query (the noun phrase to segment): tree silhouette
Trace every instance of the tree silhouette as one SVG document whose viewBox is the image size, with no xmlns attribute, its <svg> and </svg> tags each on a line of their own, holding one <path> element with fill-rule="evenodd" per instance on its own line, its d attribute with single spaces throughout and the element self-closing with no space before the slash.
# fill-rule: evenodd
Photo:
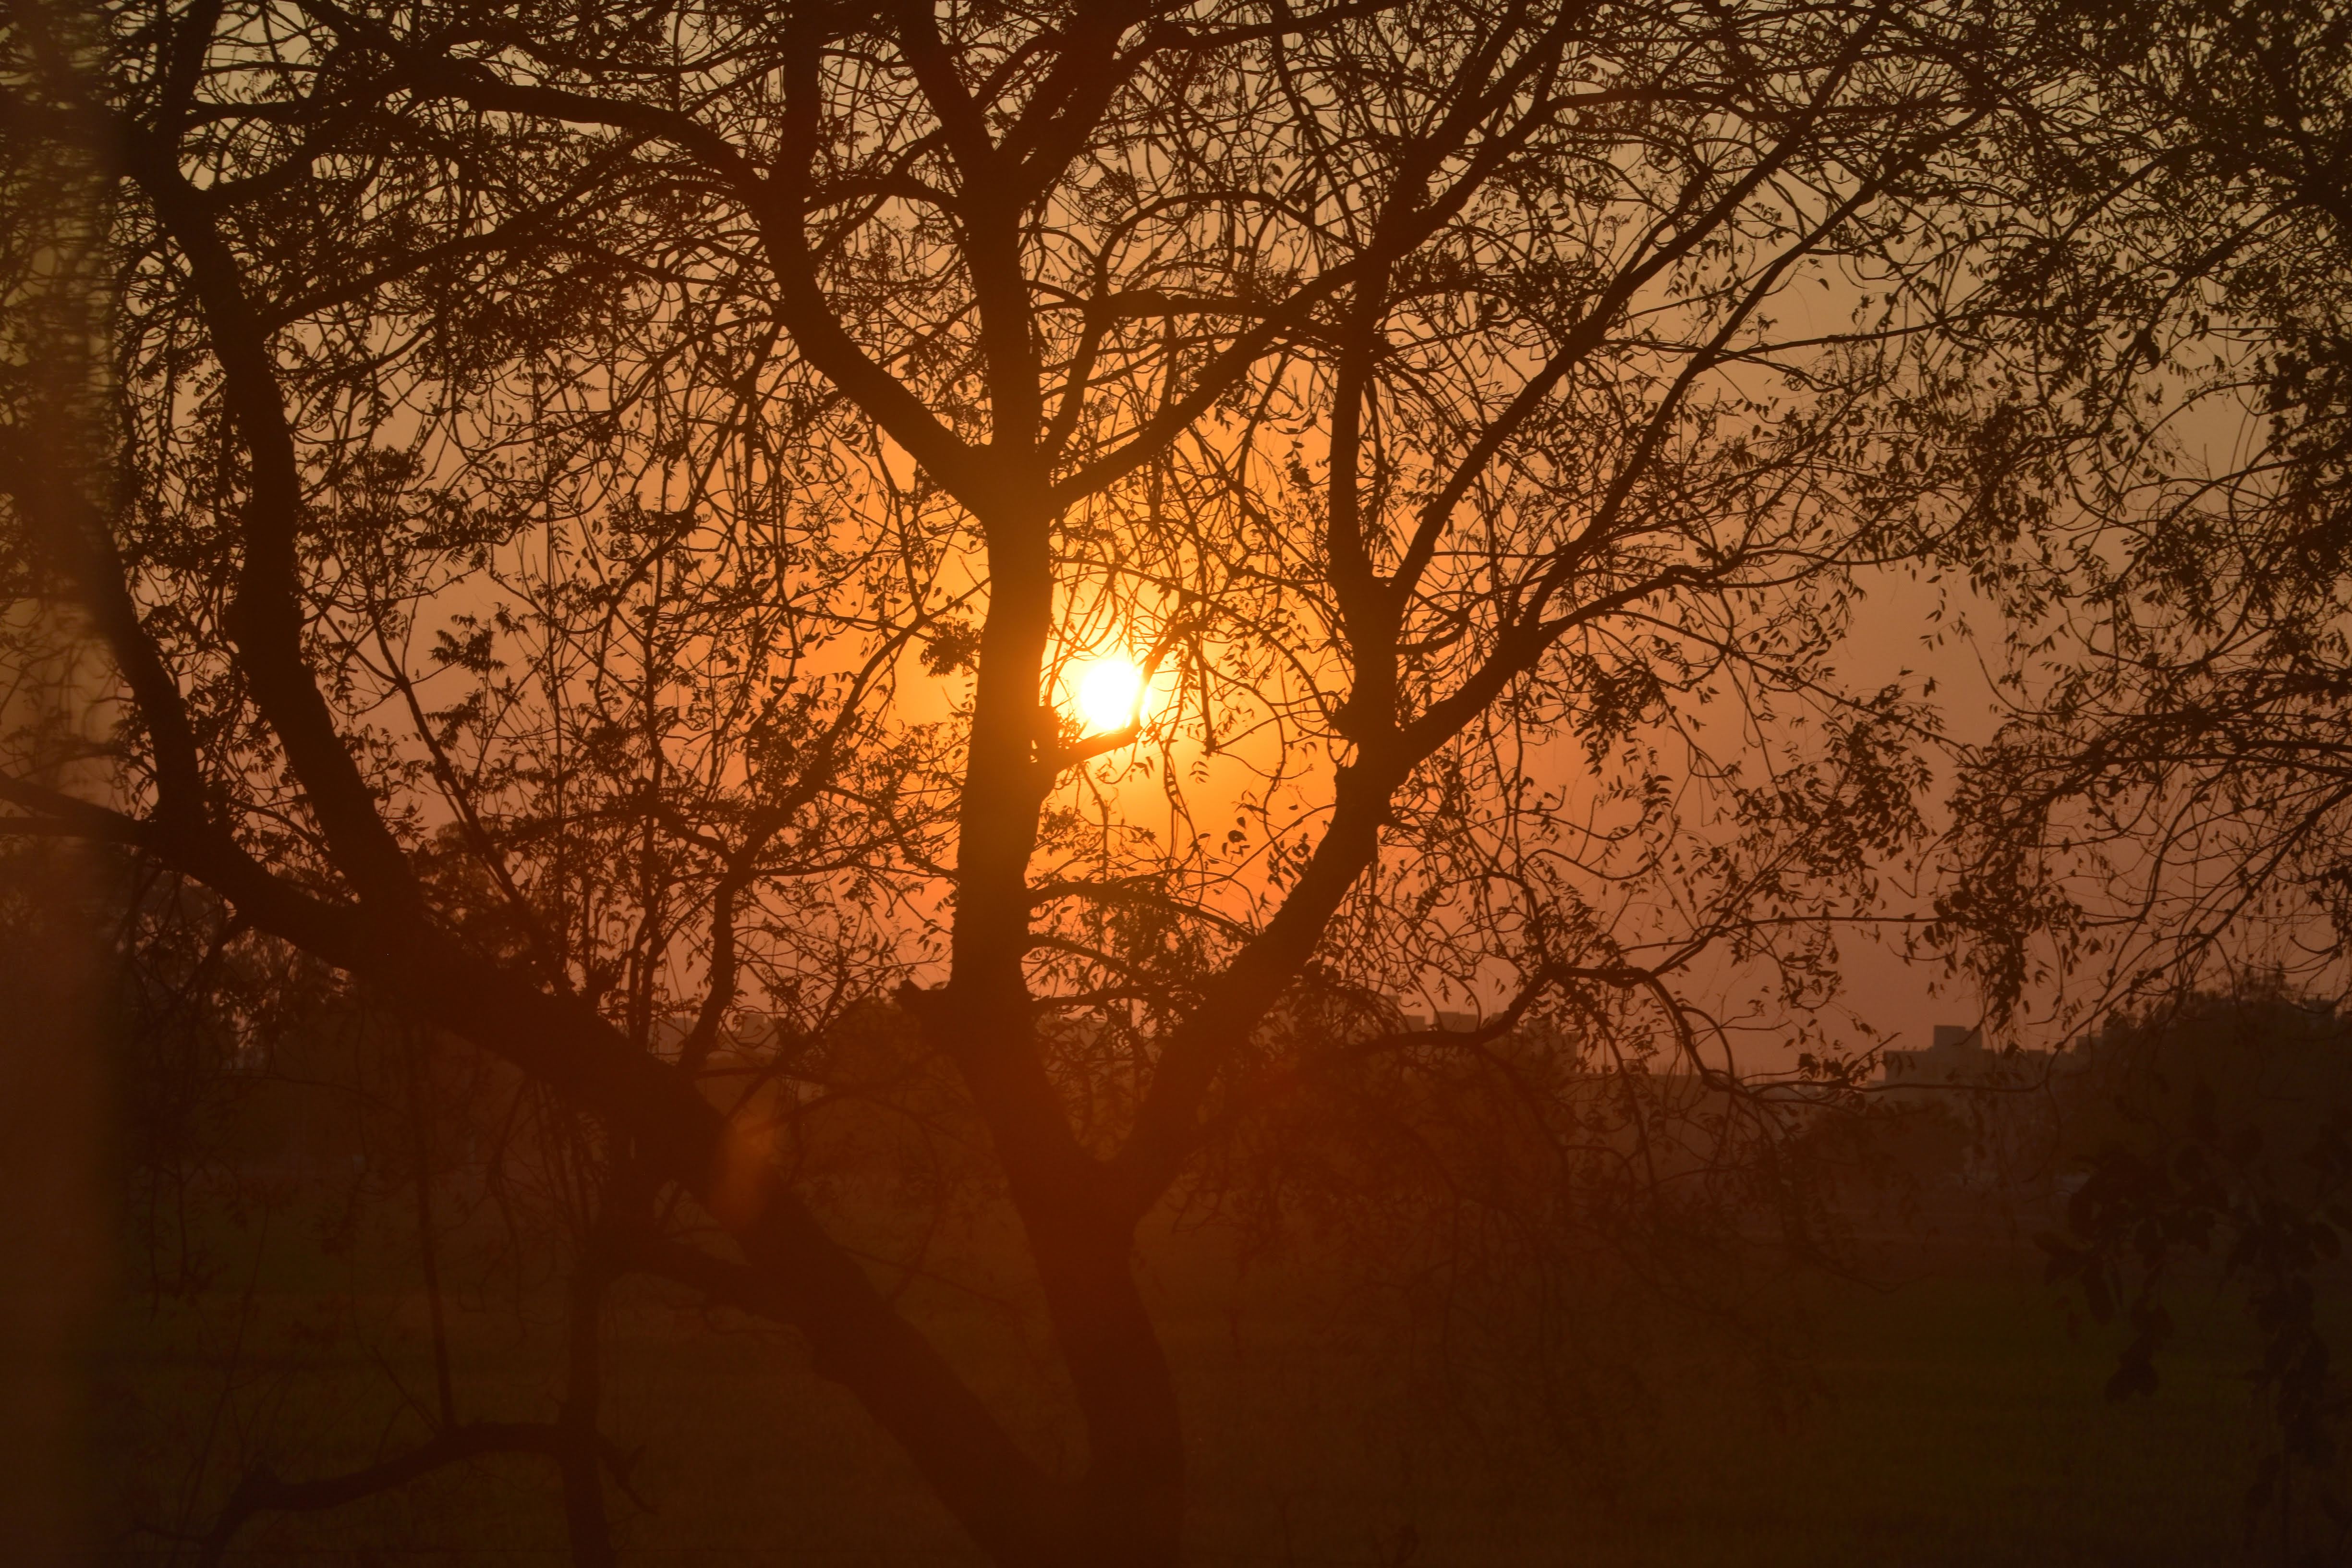
<svg viewBox="0 0 2352 1568">
<path fill-rule="evenodd" d="M 1580 1194 L 1638 1188 L 1685 1215 L 1794 1211 L 1769 1158 L 1787 1108 L 1737 1083 L 1706 988 L 1738 973 L 1794 1028 L 1834 987 L 1834 923 L 1870 912 L 1878 863 L 1914 835 L 1925 718 L 1903 690 L 1843 691 L 1831 658 L 1863 570 L 1916 558 L 1971 506 L 1977 398 L 1934 329 L 1973 256 L 2013 219 L 1994 134 L 2063 76 L 2065 52 L 2000 10 L 1937 5 L 1219 5 L 939 8 L 257 5 L 116 7 L 87 39 L 26 11 L 5 70 L 13 201 L 68 164 L 101 193 L 80 275 L 110 311 L 84 408 L 58 411 L 16 384 L 0 462 L 19 592 L 64 600 L 105 645 L 122 693 L 77 734 L 20 729 L 0 786 L 12 833 L 120 843 L 407 1016 L 504 1059 L 602 1129 L 601 1267 L 663 1274 L 796 1328 L 995 1560 L 1021 1564 L 1177 1562 L 1186 1468 L 1175 1393 L 1131 1260 L 1139 1225 L 1171 1196 L 1378 1185 L 1394 1152 L 1457 1212 L 1513 1205 L 1537 1237 L 1583 1223 Z M 794 1166 L 856 1020 L 887 994 L 985 1136 L 986 1179 L 1017 1214 L 1087 1444 L 1075 1475 L 1041 1465 L 880 1287 Z M 1135 668 L 1129 721 L 1089 729 L 1070 697 L 1092 660 Z M 10 622 L 15 667 L 31 668 L 54 624 Z M 78 342 L 45 316 L 19 342 L 62 353 Z M 1701 1113 L 1674 1118 L 1667 1081 L 1702 1086 Z M 57 772 L 74 754 L 111 769 L 103 789 Z"/>
<path fill-rule="evenodd" d="M 2324 990 L 2339 986 L 2347 918 L 2345 695 L 2352 687 L 2342 624 L 2352 431 L 2352 212 L 2343 198 L 2352 163 L 2347 24 L 2339 7 L 2286 3 L 2055 13 L 2081 38 L 2100 111 L 2039 121 L 2022 144 L 2053 172 L 2042 224 L 2018 230 L 1969 311 L 1986 379 L 2015 398 L 2006 440 L 1986 447 L 1986 487 L 2011 497 L 2006 538 L 1985 535 L 1979 582 L 2013 616 L 2012 715 L 1962 784 L 1944 934 L 1964 945 L 1995 1000 L 2088 976 L 2076 1021 L 2094 1022 L 2117 996 L 2228 985 L 2273 964 Z"/>
</svg>

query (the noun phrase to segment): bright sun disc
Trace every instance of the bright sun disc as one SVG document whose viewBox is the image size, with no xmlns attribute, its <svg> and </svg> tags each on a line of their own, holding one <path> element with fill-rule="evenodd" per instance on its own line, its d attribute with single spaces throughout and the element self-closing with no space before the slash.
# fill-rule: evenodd
<svg viewBox="0 0 2352 1568">
<path fill-rule="evenodd" d="M 1089 662 L 1076 671 L 1073 687 L 1078 715 L 1089 731 L 1107 732 L 1124 728 L 1138 717 L 1138 706 L 1144 684 L 1141 671 L 1125 657 L 1112 656 Z"/>
</svg>

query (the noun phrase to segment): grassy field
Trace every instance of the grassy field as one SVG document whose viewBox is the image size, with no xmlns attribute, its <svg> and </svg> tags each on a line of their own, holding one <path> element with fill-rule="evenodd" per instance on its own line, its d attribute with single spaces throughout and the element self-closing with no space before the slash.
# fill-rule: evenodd
<svg viewBox="0 0 2352 1568">
<path fill-rule="evenodd" d="M 1207 1563 L 1720 1565 L 2204 1564 L 2245 1561 L 2240 1506 L 2258 1436 L 2243 1372 L 2252 1356 L 2235 1301 L 2210 1283 L 2176 1293 L 2182 1327 L 2155 1399 L 2113 1405 L 2102 1398 L 2114 1331 L 2070 1328 L 2026 1249 L 1985 1246 L 1887 1256 L 1880 1286 L 1817 1280 L 1800 1288 L 1810 1352 L 1780 1369 L 1776 1395 L 1722 1356 L 1680 1354 L 1635 1334 L 1619 1368 L 1644 1386 L 1565 1448 L 1495 1430 L 1476 1396 L 1433 1403 L 1398 1344 L 1299 1270 L 1258 1269 L 1235 1296 L 1223 1255 L 1197 1242 L 1156 1258 L 1153 1272 L 1192 1436 L 1193 1558 Z M 250 1464 L 294 1479 L 359 1463 L 416 1436 L 432 1394 L 423 1300 L 373 1278 L 365 1241 L 323 1259 L 283 1218 L 224 1238 L 215 1282 L 194 1307 L 128 1297 L 104 1357 L 105 1452 L 122 1563 L 189 1560 L 153 1531 L 197 1528 Z M 646 1563 L 950 1564 L 977 1561 L 905 1465 L 844 1396 L 811 1373 L 793 1342 L 646 1289 L 624 1292 L 612 1310 L 605 1429 L 641 1456 L 631 1498 L 613 1500 L 625 1561 Z M 362 1564 L 563 1562 L 555 1481 L 544 1459 L 490 1460 L 331 1514 L 257 1521 L 231 1562 Z M 451 1268 L 462 1415 L 496 1420 L 551 1417 L 557 1391 L 548 1284 L 481 1291 L 461 1261 Z M 965 1296 L 918 1303 L 1039 1452 L 1071 1451 L 1050 1395 L 1050 1363 L 1015 1316 Z"/>
</svg>

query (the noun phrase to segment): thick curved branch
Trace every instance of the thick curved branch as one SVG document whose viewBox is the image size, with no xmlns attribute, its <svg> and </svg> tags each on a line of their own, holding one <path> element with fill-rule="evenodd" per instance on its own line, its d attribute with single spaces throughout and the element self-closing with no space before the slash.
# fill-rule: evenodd
<svg viewBox="0 0 2352 1568">
<path fill-rule="evenodd" d="M 249 458 L 248 493 L 241 516 L 244 553 L 236 593 L 225 617 L 257 705 L 279 739 L 328 841 L 334 863 L 363 895 L 399 907 L 414 907 L 417 893 L 411 867 L 379 812 L 375 794 L 360 773 L 308 668 L 302 647 L 305 621 L 298 546 L 304 508 L 296 449 L 268 342 L 235 258 L 215 226 L 202 195 L 179 172 L 171 145 L 150 134 L 129 134 L 127 165 L 182 254 L 223 376 L 224 397 Z"/>
<path fill-rule="evenodd" d="M 202 1542 L 197 1561 L 201 1568 L 217 1568 L 236 1534 L 256 1517 L 268 1512 L 323 1512 L 403 1487 L 450 1465 L 496 1454 L 535 1454 L 569 1465 L 577 1458 L 601 1466 L 625 1485 L 631 1459 L 600 1434 L 557 1423 L 478 1422 L 446 1428 L 414 1448 L 379 1463 L 338 1475 L 295 1482 L 283 1481 L 266 1467 L 251 1471 L 241 1480 Z"/>
<path fill-rule="evenodd" d="M 939 421 L 917 396 L 862 348 L 841 324 L 819 283 L 803 218 L 810 198 L 809 176 L 816 153 L 820 59 L 818 41 L 804 25 L 795 24 L 785 68 L 782 147 L 772 175 L 766 174 L 728 137 L 681 110 L 503 79 L 483 62 L 447 56 L 411 44 L 322 0 L 305 0 L 305 8 L 398 62 L 404 81 L 430 94 L 456 99 L 474 108 L 626 131 L 680 148 L 721 179 L 753 217 L 780 283 L 779 312 L 804 355 L 965 503 L 982 510 L 993 500 L 969 447 Z"/>
</svg>

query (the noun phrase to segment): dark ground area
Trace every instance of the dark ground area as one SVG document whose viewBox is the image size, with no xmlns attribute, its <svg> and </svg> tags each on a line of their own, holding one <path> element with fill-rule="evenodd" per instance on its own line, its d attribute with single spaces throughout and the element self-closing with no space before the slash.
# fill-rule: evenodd
<svg viewBox="0 0 2352 1568">
<path fill-rule="evenodd" d="M 1452 1383 L 1426 1334 L 1411 1355 L 1372 1314 L 1297 1262 L 1250 1270 L 1236 1299 L 1230 1249 L 1199 1240 L 1165 1243 L 1152 1265 L 1192 1430 L 1193 1560 L 1202 1563 L 1507 1564 L 2182 1564 L 2276 1561 L 2275 1543 L 2248 1552 L 2242 1504 L 2262 1438 L 2246 1380 L 2252 1339 L 2234 1294 L 2211 1280 L 2184 1280 L 2171 1298 L 2181 1326 L 2155 1398 L 2114 1405 L 2102 1396 L 2118 1332 L 2070 1320 L 2024 1242 L 1889 1246 L 1873 1255 L 1875 1285 L 1818 1279 L 1797 1289 L 1803 1354 L 1753 1358 L 1638 1324 L 1600 1325 L 1584 1339 L 1586 1365 L 1607 1373 L 1555 1399 L 1563 1424 L 1540 1434 L 1498 1414 L 1495 1391 Z M 374 1287 L 365 1239 L 326 1260 L 286 1214 L 220 1237 L 213 1285 L 192 1305 L 127 1294 L 102 1359 L 103 1456 L 118 1563 L 191 1562 L 155 1531 L 198 1530 L 241 1472 L 262 1462 L 290 1480 L 365 1462 L 419 1436 L 432 1397 L 424 1300 Z M 612 1499 L 625 1563 L 922 1565 L 978 1562 L 908 1468 L 845 1397 L 812 1373 L 790 1339 L 634 1286 L 615 1297 L 604 1429 L 640 1457 L 630 1497 Z M 564 1561 L 556 1477 L 543 1459 L 490 1459 L 325 1515 L 257 1521 L 228 1560 L 247 1563 L 553 1563 Z M 463 1415 L 541 1420 L 555 1414 L 554 1340 L 536 1293 L 474 1294 L 454 1267 L 452 1335 Z M 1008 1309 L 919 1282 L 914 1301 L 1016 1419 L 1051 1364 Z M 1071 1440 L 1041 1414 L 1027 1427 L 1045 1452 Z"/>
</svg>

